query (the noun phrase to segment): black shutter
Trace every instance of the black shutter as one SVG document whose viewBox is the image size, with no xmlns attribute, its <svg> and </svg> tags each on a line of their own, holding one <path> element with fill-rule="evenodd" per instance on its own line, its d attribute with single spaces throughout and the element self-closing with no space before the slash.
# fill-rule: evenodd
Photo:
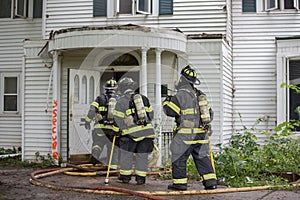
<svg viewBox="0 0 300 200">
<path fill-rule="evenodd" d="M 242 3 L 242 11 L 245 12 L 256 12 L 256 0 L 243 0 Z"/>
<path fill-rule="evenodd" d="M 93 16 L 107 16 L 107 0 L 93 0 Z"/>
<path fill-rule="evenodd" d="M 11 1 L 9 0 L 0 0 L 0 18 L 10 18 L 11 16 Z"/>
<path fill-rule="evenodd" d="M 172 15 L 173 13 L 173 0 L 160 0 L 159 3 L 159 14 L 162 15 Z"/>
<path fill-rule="evenodd" d="M 33 11 L 33 18 L 42 18 L 42 12 L 43 4 L 43 0 L 34 0 Z"/>
</svg>

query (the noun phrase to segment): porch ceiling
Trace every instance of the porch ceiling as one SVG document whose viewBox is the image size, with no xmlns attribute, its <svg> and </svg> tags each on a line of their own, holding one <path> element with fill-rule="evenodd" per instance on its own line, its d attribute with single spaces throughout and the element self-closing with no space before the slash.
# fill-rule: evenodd
<svg viewBox="0 0 300 200">
<path fill-rule="evenodd" d="M 57 31 L 50 35 L 48 51 L 82 48 L 128 47 L 141 48 L 158 48 L 166 50 L 181 52 L 186 52 L 186 42 L 187 40 L 186 35 L 177 31 L 171 30 L 153 28 L 134 25 L 124 25 L 122 26 L 96 27 L 88 27 L 74 28 L 64 29 Z"/>
</svg>

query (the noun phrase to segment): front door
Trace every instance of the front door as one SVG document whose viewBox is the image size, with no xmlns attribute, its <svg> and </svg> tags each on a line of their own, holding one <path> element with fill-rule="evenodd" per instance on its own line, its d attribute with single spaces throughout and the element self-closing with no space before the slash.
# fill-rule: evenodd
<svg viewBox="0 0 300 200">
<path fill-rule="evenodd" d="M 85 129 L 85 118 L 88 112 L 90 105 L 99 94 L 100 90 L 100 71 L 80 70 L 70 69 L 69 74 L 69 136 L 68 140 L 69 144 L 69 160 L 85 160 L 91 154 L 92 142 L 92 130 Z M 90 125 L 93 127 L 93 124 Z"/>
</svg>

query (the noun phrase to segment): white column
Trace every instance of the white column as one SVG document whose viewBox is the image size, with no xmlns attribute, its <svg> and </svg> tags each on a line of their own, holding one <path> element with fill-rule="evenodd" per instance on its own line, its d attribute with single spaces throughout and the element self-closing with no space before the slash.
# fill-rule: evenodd
<svg viewBox="0 0 300 200">
<path fill-rule="evenodd" d="M 142 65 L 140 75 L 140 81 L 141 89 L 140 93 L 146 96 L 147 96 L 147 51 L 150 49 L 148 48 L 142 48 Z"/>
<path fill-rule="evenodd" d="M 162 50 L 161 49 L 157 49 L 155 50 L 156 56 L 156 72 L 155 95 L 155 124 L 156 130 L 155 130 L 158 137 L 158 147 L 160 151 L 162 151 L 162 136 L 163 138 L 162 132 L 162 128 L 161 120 L 162 122 L 161 115 L 161 54 Z M 157 164 L 158 166 L 162 165 L 162 155 L 160 152 L 159 160 L 158 158 Z"/>
<path fill-rule="evenodd" d="M 60 90 L 61 70 L 61 64 L 60 53 L 54 50 L 53 55 L 53 85 L 52 112 L 52 118 L 51 122 L 52 126 L 51 133 L 51 142 L 52 140 L 51 149 L 52 150 L 51 154 L 55 162 L 55 164 L 58 164 L 59 159 L 60 155 Z"/>
</svg>

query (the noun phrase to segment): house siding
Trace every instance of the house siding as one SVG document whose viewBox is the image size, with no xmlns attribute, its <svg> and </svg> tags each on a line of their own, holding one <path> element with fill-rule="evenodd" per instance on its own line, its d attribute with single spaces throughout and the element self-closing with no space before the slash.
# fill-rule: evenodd
<svg viewBox="0 0 300 200">
<path fill-rule="evenodd" d="M 280 36 L 292 36 L 300 34 L 300 15 L 294 10 L 264 12 L 252 13 L 242 13 L 242 1 L 238 0 L 233 0 L 233 24 L 234 28 L 233 35 L 233 64 L 234 68 L 233 72 L 234 86 L 234 129 L 237 130 L 241 129 L 243 125 L 249 128 L 253 127 L 270 131 L 273 131 L 276 125 L 276 109 L 277 105 L 276 98 L 276 73 L 276 42 L 275 37 Z M 259 125 L 255 125 L 256 120 L 262 117 L 263 121 Z M 260 134 L 258 136 L 261 141 L 264 137 Z M 241 120 L 239 116 L 240 112 Z"/>
<path fill-rule="evenodd" d="M 36 42 L 26 41 L 24 45 L 25 49 L 25 63 L 26 67 L 23 72 L 24 81 L 23 85 L 24 89 L 23 100 L 23 128 L 24 142 L 22 154 L 24 160 L 34 160 L 37 152 L 41 155 L 46 155 L 51 152 L 51 135 L 52 99 L 52 87 L 49 88 L 49 81 L 51 81 L 51 69 L 44 66 L 47 62 L 51 63 L 51 60 L 49 60 L 39 57 L 38 54 L 45 44 L 45 41 Z"/>
<path fill-rule="evenodd" d="M 71 27 L 94 26 L 123 25 L 128 23 L 159 28 L 177 28 L 186 34 L 205 33 L 221 33 L 225 34 L 226 30 L 226 20 L 227 14 L 226 9 L 226 0 L 216 0 L 212 1 L 198 0 L 191 1 L 183 0 L 174 0 L 173 15 L 162 15 L 158 16 L 150 15 L 120 16 L 104 17 L 93 17 L 93 0 L 68 1 L 48 0 L 46 5 L 47 9 L 46 32 L 45 38 L 52 31 Z M 113 13 L 113 7 L 112 4 L 108 13 Z"/>
<path fill-rule="evenodd" d="M 19 75 L 21 83 L 22 81 L 22 70 L 24 50 L 23 47 L 23 41 L 26 39 L 40 39 L 42 34 L 41 31 L 41 19 L 27 20 L 21 19 L 17 19 L 1 18 L 0 21 L 1 28 L 0 31 L 0 74 L 7 73 Z M 0 113 L 0 147 L 5 148 L 21 147 L 22 141 L 21 131 L 22 133 L 21 114 L 22 110 L 21 103 L 20 101 L 20 110 L 18 114 L 6 114 Z M 22 99 L 22 85 L 20 83 L 19 97 L 20 100 Z"/>
</svg>

